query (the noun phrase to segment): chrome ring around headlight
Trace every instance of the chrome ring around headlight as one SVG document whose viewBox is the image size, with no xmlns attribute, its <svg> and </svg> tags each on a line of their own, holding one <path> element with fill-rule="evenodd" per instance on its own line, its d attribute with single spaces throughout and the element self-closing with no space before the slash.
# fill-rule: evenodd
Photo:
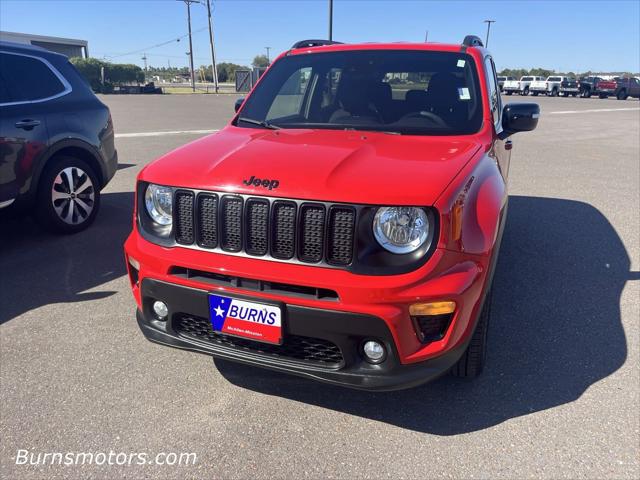
<svg viewBox="0 0 640 480">
<path fill-rule="evenodd" d="M 373 230 L 375 238 L 381 246 L 392 253 L 401 254 L 411 253 L 421 247 L 426 241 L 429 235 L 430 227 L 429 220 L 424 209 L 413 207 L 380 207 L 376 213 L 373 224 Z"/>
<path fill-rule="evenodd" d="M 145 194 L 145 203 L 147 212 L 153 221 L 162 226 L 170 226 L 172 223 L 172 201 L 173 193 L 172 188 L 153 184 L 148 184 Z"/>
</svg>

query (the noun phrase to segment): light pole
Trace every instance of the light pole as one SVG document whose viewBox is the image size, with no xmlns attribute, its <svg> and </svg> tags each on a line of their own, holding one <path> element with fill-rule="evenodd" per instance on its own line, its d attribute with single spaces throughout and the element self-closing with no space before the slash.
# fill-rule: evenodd
<svg viewBox="0 0 640 480">
<path fill-rule="evenodd" d="M 200 3 L 196 0 L 177 0 L 184 2 L 187 7 L 188 30 L 189 40 L 189 52 L 188 52 L 190 63 L 191 82 L 192 86 L 192 91 L 195 92 L 195 77 L 193 59 L 192 35 L 191 26 L 191 22 L 190 5 L 193 3 Z"/>
<path fill-rule="evenodd" d="M 332 42 L 332 35 L 333 27 L 332 29 L 333 15 L 333 0 L 329 0 L 329 15 L 328 22 L 329 20 L 328 29 L 328 40 Z"/>
<path fill-rule="evenodd" d="M 484 23 L 487 23 L 487 32 L 486 36 L 485 47 L 488 48 L 489 36 L 491 23 L 495 23 L 497 21 L 493 20 L 484 20 Z"/>
<path fill-rule="evenodd" d="M 269 66 L 270 63 L 270 54 L 269 56 L 270 50 L 273 47 L 265 47 L 267 53 L 266 57 L 267 55 L 267 62 Z"/>
<path fill-rule="evenodd" d="M 213 31 L 212 18 L 211 11 L 210 0 L 206 0 L 206 6 L 208 11 L 209 27 L 210 46 L 211 50 L 212 66 L 212 74 L 214 83 L 215 93 L 217 94 L 219 91 L 218 81 L 217 68 L 215 60 L 215 55 L 214 44 Z"/>
</svg>

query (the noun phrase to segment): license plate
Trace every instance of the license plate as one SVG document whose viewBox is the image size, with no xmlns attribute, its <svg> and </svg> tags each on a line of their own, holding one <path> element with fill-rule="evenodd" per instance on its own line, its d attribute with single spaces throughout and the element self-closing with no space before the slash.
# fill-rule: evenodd
<svg viewBox="0 0 640 480">
<path fill-rule="evenodd" d="M 276 344 L 282 344 L 282 316 L 281 307 L 213 294 L 209 294 L 209 303 L 210 318 L 214 331 L 230 335 L 267 343 Z"/>
</svg>

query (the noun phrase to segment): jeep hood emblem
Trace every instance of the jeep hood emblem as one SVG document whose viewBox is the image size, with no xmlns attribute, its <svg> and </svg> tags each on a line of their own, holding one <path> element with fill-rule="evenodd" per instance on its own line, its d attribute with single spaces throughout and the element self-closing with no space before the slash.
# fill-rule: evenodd
<svg viewBox="0 0 640 480">
<path fill-rule="evenodd" d="M 251 176 L 251 178 L 243 180 L 243 183 L 248 186 L 252 185 L 258 187 L 262 187 L 267 188 L 270 190 L 278 188 L 279 184 L 279 180 L 261 179 L 254 176 Z"/>
</svg>

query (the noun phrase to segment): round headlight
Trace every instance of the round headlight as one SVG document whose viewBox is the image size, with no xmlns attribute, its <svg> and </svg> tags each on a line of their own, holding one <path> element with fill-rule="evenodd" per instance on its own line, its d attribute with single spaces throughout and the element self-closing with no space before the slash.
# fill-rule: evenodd
<svg viewBox="0 0 640 480">
<path fill-rule="evenodd" d="M 373 226 L 374 236 L 381 246 L 392 253 L 403 254 L 413 252 L 425 243 L 429 234 L 429 221 L 426 212 L 422 209 L 414 207 L 380 207 L 375 216 Z"/>
<path fill-rule="evenodd" d="M 149 184 L 145 193 L 145 203 L 147 211 L 153 221 L 163 226 L 171 225 L 172 221 L 172 189 L 168 187 L 151 184 Z"/>
</svg>

